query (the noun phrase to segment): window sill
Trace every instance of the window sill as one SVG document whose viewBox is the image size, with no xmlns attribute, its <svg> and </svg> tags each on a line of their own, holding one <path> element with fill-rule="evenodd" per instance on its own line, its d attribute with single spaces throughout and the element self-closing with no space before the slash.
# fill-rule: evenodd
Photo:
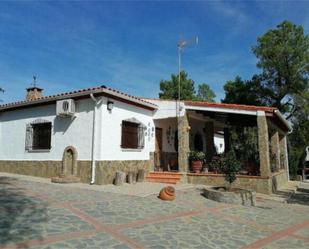
<svg viewBox="0 0 309 249">
<path fill-rule="evenodd" d="M 127 148 L 122 148 L 120 149 L 124 152 L 140 152 L 143 150 L 139 148 L 138 149 L 128 148 Z"/>
<path fill-rule="evenodd" d="M 31 149 L 29 150 L 25 150 L 29 153 L 45 153 L 50 152 L 50 149 Z"/>
</svg>

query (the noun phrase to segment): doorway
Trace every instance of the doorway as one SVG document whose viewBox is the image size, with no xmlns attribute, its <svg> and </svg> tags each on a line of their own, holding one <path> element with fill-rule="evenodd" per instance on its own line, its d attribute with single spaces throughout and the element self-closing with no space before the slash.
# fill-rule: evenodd
<svg viewBox="0 0 309 249">
<path fill-rule="evenodd" d="M 154 161 L 155 171 L 161 171 L 163 170 L 162 163 L 162 128 L 156 128 L 155 133 L 155 146 Z"/>
</svg>

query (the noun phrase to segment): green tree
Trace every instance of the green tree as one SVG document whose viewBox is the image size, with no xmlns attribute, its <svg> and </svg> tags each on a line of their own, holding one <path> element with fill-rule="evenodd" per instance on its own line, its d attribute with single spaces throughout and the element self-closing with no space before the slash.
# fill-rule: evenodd
<svg viewBox="0 0 309 249">
<path fill-rule="evenodd" d="M 198 100 L 211 102 L 215 102 L 214 98 L 216 97 L 215 93 L 214 92 L 207 83 L 203 83 L 198 86 L 198 90 L 196 98 Z"/>
<path fill-rule="evenodd" d="M 261 74 L 253 76 L 251 80 L 247 81 L 242 81 L 239 77 L 233 81 L 229 81 L 225 84 L 224 88 L 226 95 L 223 101 L 227 103 L 235 103 L 259 105 L 266 105 L 276 107 L 293 123 L 293 132 L 289 137 L 289 161 L 292 174 L 296 174 L 298 168 L 303 166 L 305 147 L 308 146 L 309 123 L 308 119 L 309 115 L 309 96 L 309 36 L 305 34 L 302 26 L 298 26 L 287 21 L 284 21 L 278 25 L 276 29 L 271 29 L 262 36 L 258 38 L 256 46 L 252 49 L 258 60 L 257 67 L 262 70 Z"/>
<path fill-rule="evenodd" d="M 302 26 L 298 26 L 287 21 L 284 21 L 275 28 L 267 32 L 257 40 L 257 45 L 253 47 L 253 51 L 258 59 L 257 67 L 262 69 L 262 73 L 259 77 L 261 84 L 261 88 L 264 100 L 268 105 L 277 107 L 282 113 L 289 113 L 288 119 L 290 118 L 296 110 L 296 106 L 294 104 L 293 97 L 301 93 L 308 87 L 309 63 L 309 36 L 304 34 L 304 30 Z"/>
<path fill-rule="evenodd" d="M 258 105 L 265 105 L 277 107 L 283 113 L 287 114 L 289 120 L 297 109 L 295 104 L 294 97 L 300 94 L 308 88 L 309 80 L 308 81 L 309 69 L 309 36 L 304 34 L 303 26 L 298 26 L 285 20 L 274 29 L 268 31 L 262 36 L 258 38 L 256 47 L 255 45 L 252 50 L 258 59 L 257 67 L 262 69 L 262 73 L 258 75 L 254 75 L 250 81 L 243 81 L 240 77 L 236 77 L 234 81 L 229 81 L 225 84 L 224 88 L 226 95 L 223 102 L 228 103 L 234 103 Z"/>
<path fill-rule="evenodd" d="M 218 165 L 221 172 L 224 174 L 225 180 L 228 183 L 227 188 L 229 191 L 231 188 L 232 183 L 236 180 L 236 175 L 239 171 L 241 168 L 240 162 L 236 159 L 236 156 L 234 150 L 230 150 L 222 156 L 219 160 L 220 161 Z"/>
<path fill-rule="evenodd" d="M 291 120 L 293 127 L 293 132 L 289 136 L 289 160 L 291 172 L 291 175 L 294 176 L 297 174 L 298 169 L 302 169 L 305 163 L 304 160 L 306 155 L 305 150 L 306 146 L 309 146 L 309 90 L 303 92 L 303 93 L 299 95 L 294 97 L 294 101 L 296 108 L 296 110 Z"/>
<path fill-rule="evenodd" d="M 242 80 L 240 76 L 236 76 L 234 80 L 227 81 L 225 85 L 224 84 L 225 98 L 221 101 L 224 103 L 235 103 L 239 104 L 256 105 L 265 105 L 265 103 L 260 95 L 261 90 L 260 87 L 260 83 L 258 77 L 259 76 L 255 76 L 250 80 Z"/>
<path fill-rule="evenodd" d="M 170 80 L 161 80 L 160 83 L 160 91 L 159 95 L 160 99 L 178 99 L 178 88 L 179 80 L 178 75 L 172 74 Z M 181 71 L 180 74 L 180 99 L 183 100 L 193 100 L 195 97 L 195 93 L 194 82 L 192 79 L 188 79 L 188 75 L 185 71 Z"/>
</svg>

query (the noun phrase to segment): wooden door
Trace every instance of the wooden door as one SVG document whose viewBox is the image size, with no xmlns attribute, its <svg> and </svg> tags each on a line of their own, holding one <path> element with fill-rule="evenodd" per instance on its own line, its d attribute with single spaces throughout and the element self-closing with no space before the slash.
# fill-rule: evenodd
<svg viewBox="0 0 309 249">
<path fill-rule="evenodd" d="M 155 139 L 155 168 L 159 170 L 163 170 L 161 168 L 162 166 L 161 162 L 162 146 L 162 128 L 156 128 L 155 135 Z"/>
</svg>

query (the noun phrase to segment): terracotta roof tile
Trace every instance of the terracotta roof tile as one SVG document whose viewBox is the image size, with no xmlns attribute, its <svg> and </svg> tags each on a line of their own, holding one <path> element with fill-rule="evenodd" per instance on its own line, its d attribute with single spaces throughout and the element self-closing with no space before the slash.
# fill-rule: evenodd
<svg viewBox="0 0 309 249">
<path fill-rule="evenodd" d="M 129 97 L 129 98 L 137 100 L 144 103 L 148 105 L 151 105 L 155 107 L 156 105 L 150 102 L 144 100 L 140 98 L 124 93 L 118 90 L 113 89 L 109 87 L 104 86 L 100 86 L 98 87 L 94 87 L 90 88 L 80 89 L 68 92 L 59 93 L 54 95 L 44 96 L 34 100 L 30 100 L 18 101 L 4 104 L 0 105 L 0 108 L 4 109 L 7 107 L 12 107 L 20 105 L 24 106 L 29 104 L 29 105 L 37 103 L 38 101 L 42 101 L 46 102 L 51 101 L 55 98 L 60 97 L 69 97 L 74 94 L 79 93 L 85 93 L 94 91 L 98 90 L 102 90 L 103 93 L 105 88 L 106 89 L 113 92 L 124 96 L 125 97 Z"/>
</svg>

